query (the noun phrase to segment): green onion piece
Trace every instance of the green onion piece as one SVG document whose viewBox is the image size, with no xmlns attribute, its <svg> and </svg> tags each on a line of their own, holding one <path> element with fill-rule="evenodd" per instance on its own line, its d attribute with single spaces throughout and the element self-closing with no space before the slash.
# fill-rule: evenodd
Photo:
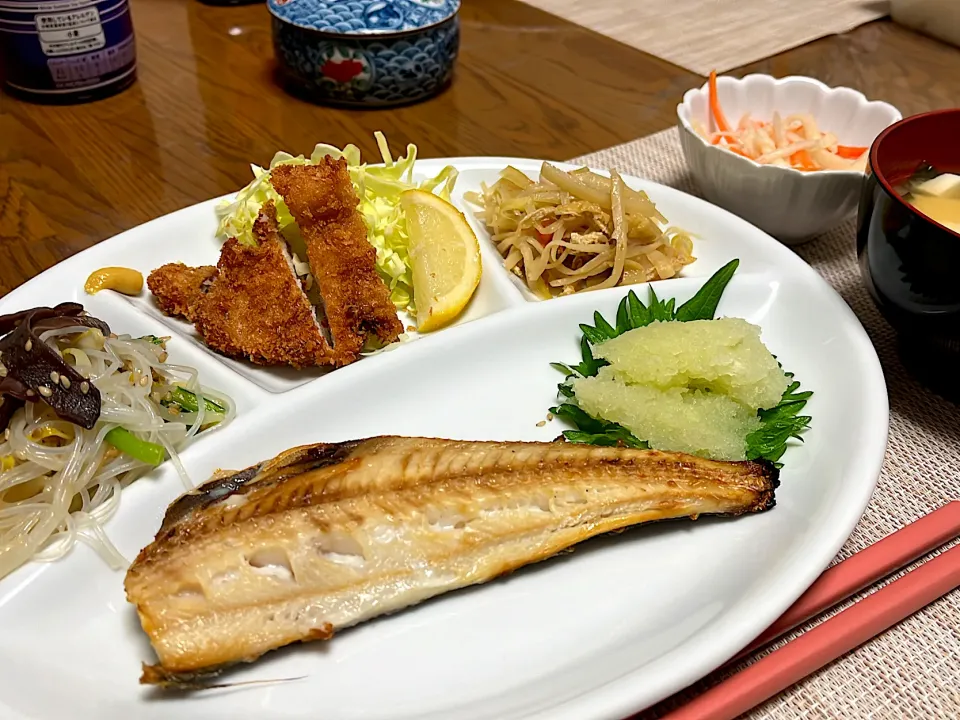
<svg viewBox="0 0 960 720">
<path fill-rule="evenodd" d="M 158 466 L 165 460 L 165 450 L 162 445 L 140 439 L 122 427 L 117 427 L 108 432 L 105 438 L 107 442 L 121 452 L 145 463 L 154 466 Z"/>
<path fill-rule="evenodd" d="M 154 335 L 145 335 L 147 336 L 142 336 L 138 339 L 146 341 L 151 343 L 155 345 L 163 346 L 166 339 L 158 337 Z"/>
<path fill-rule="evenodd" d="M 170 399 L 163 402 L 164 405 L 174 404 L 178 405 L 181 409 L 187 412 L 197 412 L 199 407 L 196 394 L 182 387 L 176 387 L 170 393 Z M 204 398 L 205 412 L 210 413 L 225 414 L 225 408 L 206 397 Z"/>
</svg>

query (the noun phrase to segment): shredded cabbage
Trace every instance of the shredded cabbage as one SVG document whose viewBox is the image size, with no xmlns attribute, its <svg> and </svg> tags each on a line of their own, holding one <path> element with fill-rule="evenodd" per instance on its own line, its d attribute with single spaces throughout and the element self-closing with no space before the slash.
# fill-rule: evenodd
<svg viewBox="0 0 960 720">
<path fill-rule="evenodd" d="M 285 204 L 270 182 L 270 170 L 281 164 L 303 165 L 316 164 L 325 156 L 345 159 L 353 186 L 360 200 L 359 208 L 368 230 L 368 240 L 375 249 L 377 269 L 390 289 L 392 300 L 398 309 L 415 312 L 412 272 L 408 247 L 409 239 L 405 217 L 400 208 L 400 193 L 415 188 L 435 192 L 448 201 L 457 177 L 457 169 L 447 165 L 434 177 L 417 183 L 413 179 L 413 168 L 417 155 L 417 146 L 408 143 L 406 155 L 394 160 L 383 134 L 376 131 L 375 136 L 383 164 L 371 166 L 361 162 L 360 149 L 351 144 L 342 149 L 326 144 L 317 144 L 309 159 L 284 152 L 277 152 L 266 170 L 256 165 L 250 165 L 255 179 L 236 194 L 235 199 L 222 201 L 215 211 L 219 220 L 217 235 L 222 241 L 234 236 L 242 244 L 254 245 L 253 225 L 263 204 L 269 200 L 274 200 L 280 230 L 288 239 L 299 233 L 294 220 Z"/>
</svg>

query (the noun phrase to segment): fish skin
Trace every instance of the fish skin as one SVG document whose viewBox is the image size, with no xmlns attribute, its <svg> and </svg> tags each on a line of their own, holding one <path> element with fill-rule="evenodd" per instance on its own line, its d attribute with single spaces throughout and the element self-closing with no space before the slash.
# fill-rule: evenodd
<svg viewBox="0 0 960 720">
<path fill-rule="evenodd" d="M 299 446 L 237 473 L 223 473 L 172 503 L 154 541 L 142 550 L 126 574 L 125 589 L 161 662 L 145 666 L 141 683 L 181 687 L 230 664 L 251 661 L 271 650 L 295 642 L 329 638 L 338 630 L 458 588 L 480 583 L 557 554 L 590 537 L 647 522 L 711 514 L 732 515 L 764 511 L 774 506 L 779 472 L 767 462 L 720 462 L 678 453 L 565 443 L 480 442 L 386 436 L 342 443 Z"/>
</svg>

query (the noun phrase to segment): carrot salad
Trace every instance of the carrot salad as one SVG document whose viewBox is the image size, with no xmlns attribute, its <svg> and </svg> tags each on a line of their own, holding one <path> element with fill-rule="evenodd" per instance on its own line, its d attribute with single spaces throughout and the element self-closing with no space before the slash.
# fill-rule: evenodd
<svg viewBox="0 0 960 720">
<path fill-rule="evenodd" d="M 841 145 L 835 135 L 820 130 L 815 119 L 810 114 L 798 114 L 782 117 L 775 111 L 771 121 L 761 121 L 752 118 L 749 113 L 742 116 L 734 128 L 727 119 L 720 104 L 717 92 L 717 74 L 711 71 L 709 78 L 709 115 L 707 128 L 694 120 L 694 129 L 710 143 L 759 163 L 793 168 L 801 171 L 836 170 L 865 171 L 868 147 Z"/>
</svg>

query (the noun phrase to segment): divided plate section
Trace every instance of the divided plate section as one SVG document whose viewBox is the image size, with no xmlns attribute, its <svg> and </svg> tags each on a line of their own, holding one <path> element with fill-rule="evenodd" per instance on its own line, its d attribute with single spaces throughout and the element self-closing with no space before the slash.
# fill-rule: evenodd
<svg viewBox="0 0 960 720">
<path fill-rule="evenodd" d="M 624 183 L 635 189 L 645 191 L 671 225 L 675 225 L 693 234 L 695 262 L 685 268 L 679 277 L 708 277 L 734 257 L 741 257 L 741 272 L 757 272 L 769 269 L 771 264 L 765 255 L 771 244 L 779 244 L 761 231 L 745 224 L 740 219 L 704 202 L 691 202 L 690 196 L 677 190 L 624 174 Z M 461 170 L 452 200 L 466 216 L 477 234 L 482 246 L 495 260 L 508 279 L 516 295 L 529 302 L 543 302 L 527 288 L 525 282 L 514 273 L 503 270 L 503 260 L 483 222 L 477 216 L 478 206 L 463 199 L 466 192 L 481 192 L 481 184 L 494 185 L 505 166 L 512 165 L 535 181 L 539 176 L 542 161 L 516 158 L 465 158 L 449 161 Z M 418 163 L 418 171 L 424 177 L 431 177 L 448 161 L 428 160 Z M 732 220 L 742 229 L 733 237 L 725 230 Z M 555 166 L 570 171 L 583 166 L 569 163 L 553 162 Z M 593 170 L 609 177 L 609 172 L 603 169 Z"/>
<path fill-rule="evenodd" d="M 4 581 L 0 602 L 0 621 L 7 630 L 0 654 L 0 713 L 5 717 L 157 720 L 177 715 L 201 719 L 245 720 L 268 716 L 311 717 L 319 706 L 331 720 L 516 720 L 527 717 L 566 720 L 625 716 L 694 681 L 737 651 L 789 606 L 829 562 L 856 522 L 872 491 L 883 455 L 888 412 L 877 358 L 864 332 L 840 298 L 812 276 L 738 272 L 726 292 L 718 312 L 760 323 L 765 342 L 815 395 L 808 406 L 815 422 L 804 443 L 788 450 L 776 509 L 758 516 L 658 525 L 589 542 L 576 551 L 484 586 L 452 594 L 339 634 L 332 641 L 291 647 L 231 673 L 224 682 L 303 677 L 298 681 L 193 695 L 159 693 L 135 684 L 141 662 L 153 657 L 122 590 L 122 573 L 110 572 L 86 546 L 36 574 L 33 566 Z M 595 310 L 611 318 L 627 289 L 616 288 L 525 307 L 439 334 L 337 371 L 336 382 L 312 383 L 278 401 L 271 400 L 184 452 L 183 459 L 193 477 L 205 477 L 216 468 L 242 468 L 300 443 L 339 441 L 380 434 L 427 435 L 468 439 L 550 440 L 563 429 L 559 421 L 537 426 L 555 400 L 560 374 L 548 364 L 578 357 L 579 323 L 590 321 Z M 179 482 L 168 464 L 124 491 L 120 510 L 106 530 L 128 557 L 152 539 L 167 504 L 180 492 Z M 700 287 L 700 281 L 683 279 L 659 284 L 657 293 L 683 302 Z M 57 677 L 59 693 L 40 692 L 37 678 Z M 64 597 L 70 597 L 70 613 L 61 611 Z"/>
<path fill-rule="evenodd" d="M 87 296 L 78 299 L 93 316 L 103 319 L 115 334 L 136 337 L 147 335 L 170 336 L 166 346 L 169 364 L 188 366 L 197 369 L 201 385 L 228 395 L 236 404 L 238 418 L 256 410 L 270 396 L 263 389 L 228 368 L 204 346 L 176 333 L 171 334 L 168 326 L 152 316 L 141 312 L 124 298 L 113 293 L 101 292 L 94 296 Z M 194 478 L 196 482 L 205 478 Z"/>
<path fill-rule="evenodd" d="M 192 324 L 163 314 L 147 288 L 137 297 L 128 297 L 105 291 L 91 297 L 84 292 L 83 284 L 90 273 L 102 267 L 117 266 L 132 268 L 142 272 L 145 281 L 151 271 L 164 264 L 180 262 L 190 266 L 216 265 L 222 245 L 216 238 L 215 199 L 178 211 L 139 226 L 103 242 L 63 262 L 17 289 L 0 302 L 3 313 L 35 305 L 50 305 L 69 300 L 77 301 L 87 307 L 114 307 L 124 304 L 164 325 L 166 329 L 156 334 L 172 334 L 183 342 L 200 347 L 206 355 L 247 380 L 272 393 L 287 392 L 328 374 L 329 368 L 314 368 L 299 370 L 287 367 L 262 367 L 246 361 L 224 357 L 205 346 Z M 484 272 L 479 287 L 467 307 L 454 323 L 438 332 L 523 304 L 500 265 L 496 251 L 485 242 L 480 242 Z M 405 328 L 414 327 L 415 321 L 408 313 L 397 313 Z M 415 331 L 408 331 L 405 344 L 420 337 Z M 109 310 L 104 310 L 104 320 L 110 322 Z"/>
</svg>

